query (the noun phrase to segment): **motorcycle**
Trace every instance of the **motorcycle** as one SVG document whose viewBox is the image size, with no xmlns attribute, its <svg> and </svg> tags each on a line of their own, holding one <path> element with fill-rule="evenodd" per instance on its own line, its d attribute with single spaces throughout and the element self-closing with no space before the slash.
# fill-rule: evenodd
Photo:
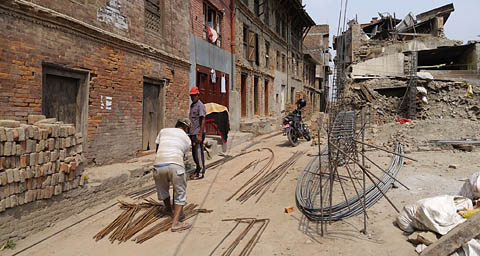
<svg viewBox="0 0 480 256">
<path fill-rule="evenodd" d="M 294 110 L 292 113 L 288 113 L 284 116 L 282 121 L 283 135 L 287 137 L 292 146 L 296 147 L 299 143 L 299 138 L 304 137 L 307 141 L 311 141 L 311 134 L 309 129 L 307 125 L 303 123 L 300 111 Z M 286 113 L 284 109 L 281 113 Z"/>
</svg>

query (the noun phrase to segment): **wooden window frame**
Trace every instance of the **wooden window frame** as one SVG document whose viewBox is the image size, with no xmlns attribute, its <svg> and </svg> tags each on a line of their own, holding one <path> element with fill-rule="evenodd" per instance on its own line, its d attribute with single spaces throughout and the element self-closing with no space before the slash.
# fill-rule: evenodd
<svg viewBox="0 0 480 256">
<path fill-rule="evenodd" d="M 165 17 L 164 6 L 164 1 L 160 0 L 144 0 L 144 14 L 145 30 L 154 35 L 158 36 L 162 36 L 164 33 L 164 26 L 165 22 L 164 17 Z M 159 29 L 157 30 L 147 27 L 147 18 L 148 14 L 155 16 L 158 18 L 160 24 L 158 24 Z M 160 34 L 155 34 L 158 33 Z"/>
<path fill-rule="evenodd" d="M 259 53 L 258 50 L 258 45 L 259 41 L 258 38 L 258 34 L 249 29 L 247 25 L 244 24 L 243 31 L 243 42 L 246 60 L 251 61 L 255 61 L 258 66 L 258 60 Z"/>
<path fill-rule="evenodd" d="M 265 67 L 268 68 L 269 68 L 270 64 L 270 42 L 266 40 L 265 41 Z"/>
<path fill-rule="evenodd" d="M 253 8 L 254 6 L 253 10 L 254 8 L 254 13 L 257 17 L 260 16 L 260 0 L 254 0 L 254 4 Z"/>
<path fill-rule="evenodd" d="M 280 51 L 277 50 L 276 55 L 276 69 L 280 71 L 281 70 L 280 68 L 280 64 L 281 56 Z"/>
<path fill-rule="evenodd" d="M 223 13 L 207 1 L 203 1 L 203 39 L 210 43 L 219 47 L 222 48 L 222 37 L 221 32 L 222 34 L 223 17 Z M 207 37 L 208 37 L 208 29 L 209 25 L 208 23 L 209 15 L 210 11 L 214 13 L 213 18 L 212 27 L 217 33 L 218 37 L 216 41 L 214 42 L 210 42 Z"/>
<path fill-rule="evenodd" d="M 264 0 L 264 22 L 269 28 L 270 24 L 270 8 L 268 2 L 268 0 Z"/>
</svg>

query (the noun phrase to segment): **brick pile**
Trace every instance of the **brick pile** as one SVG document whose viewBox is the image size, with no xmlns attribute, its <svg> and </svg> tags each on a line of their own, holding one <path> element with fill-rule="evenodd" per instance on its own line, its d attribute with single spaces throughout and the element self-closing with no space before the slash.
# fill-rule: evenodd
<svg viewBox="0 0 480 256">
<path fill-rule="evenodd" d="M 18 121 L 8 120 L 0 120 L 0 212 L 38 200 L 50 199 L 54 196 L 78 187 L 83 186 L 82 165 L 85 161 L 82 144 L 83 140 L 81 133 L 75 133 L 75 127 L 71 124 L 64 124 L 53 118 L 47 119 L 41 115 L 29 115 L 27 124 L 22 124 Z"/>
</svg>

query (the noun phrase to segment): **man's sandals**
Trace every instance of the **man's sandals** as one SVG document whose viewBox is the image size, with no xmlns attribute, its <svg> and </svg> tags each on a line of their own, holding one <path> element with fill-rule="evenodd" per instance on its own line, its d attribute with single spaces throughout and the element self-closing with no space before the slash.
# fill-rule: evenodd
<svg viewBox="0 0 480 256">
<path fill-rule="evenodd" d="M 197 180 L 202 179 L 204 178 L 204 174 L 198 173 L 194 172 L 196 173 L 193 173 L 190 177 L 191 180 Z"/>
<path fill-rule="evenodd" d="M 174 227 L 172 225 L 171 232 L 177 232 L 190 229 L 193 226 L 190 224 L 182 222 L 178 222 L 179 224 L 178 226 Z"/>
</svg>

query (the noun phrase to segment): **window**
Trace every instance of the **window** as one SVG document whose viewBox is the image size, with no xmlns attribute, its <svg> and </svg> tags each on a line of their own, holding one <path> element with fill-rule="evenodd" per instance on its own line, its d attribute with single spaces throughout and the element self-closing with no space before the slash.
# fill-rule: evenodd
<svg viewBox="0 0 480 256">
<path fill-rule="evenodd" d="M 300 29 L 297 29 L 293 30 L 292 28 L 291 37 L 292 44 L 296 49 L 300 49 L 300 44 L 302 36 L 302 33 Z"/>
<path fill-rule="evenodd" d="M 243 41 L 245 57 L 248 61 L 255 61 L 258 66 L 259 64 L 259 59 L 258 44 L 259 46 L 258 34 L 254 33 L 253 31 L 249 30 L 248 26 L 244 24 L 243 29 Z"/>
<path fill-rule="evenodd" d="M 264 3 L 264 21 L 267 26 L 270 26 L 270 10 L 269 5 L 267 0 L 265 0 Z"/>
<path fill-rule="evenodd" d="M 286 59 L 286 57 L 283 53 L 282 56 L 282 71 L 285 72 L 286 70 L 286 61 L 285 63 Z"/>
<path fill-rule="evenodd" d="M 222 13 L 218 10 L 212 6 L 204 2 L 203 7 L 203 16 L 204 14 L 203 23 L 204 27 L 203 32 L 203 39 L 208 41 L 218 46 L 219 47 L 221 47 L 221 40 L 222 42 L 221 33 L 221 29 Z M 217 38 L 214 42 L 213 39 L 209 37 L 209 28 L 215 30 L 213 31 L 217 34 Z"/>
<path fill-rule="evenodd" d="M 295 75 L 298 76 L 299 74 L 299 61 L 297 58 L 295 68 Z"/>
<path fill-rule="evenodd" d="M 248 37 L 249 27 L 247 25 L 243 24 L 243 48 L 245 55 L 245 57 L 248 61 Z"/>
<path fill-rule="evenodd" d="M 257 33 L 255 33 L 255 62 L 258 67 L 259 65 L 259 38 Z"/>
<path fill-rule="evenodd" d="M 159 34 L 161 35 L 163 31 L 163 10 L 162 5 L 163 1 L 157 0 L 145 0 L 144 3 L 145 9 L 144 13 L 145 27 L 146 30 L 153 33 L 154 34 Z"/>
<path fill-rule="evenodd" d="M 248 0 L 242 0 L 244 4 L 248 7 Z"/>
<path fill-rule="evenodd" d="M 278 11 L 274 14 L 276 14 L 275 18 L 276 24 L 276 33 L 280 35 L 281 31 L 281 24 L 280 13 L 279 15 Z"/>
<path fill-rule="evenodd" d="M 281 52 L 277 51 L 276 56 L 276 69 L 279 70 L 280 70 L 280 53 Z"/>
<path fill-rule="evenodd" d="M 259 0 L 254 0 L 254 13 L 257 17 L 260 16 L 260 5 Z"/>
<path fill-rule="evenodd" d="M 294 104 L 295 98 L 295 88 L 292 87 L 291 89 L 290 98 L 290 103 L 293 104 Z"/>
<path fill-rule="evenodd" d="M 270 64 L 270 45 L 269 41 L 265 40 L 265 67 L 268 68 L 269 68 Z"/>
<path fill-rule="evenodd" d="M 294 75 L 297 75 L 297 69 L 296 66 L 297 68 L 296 62 L 297 64 L 296 59 L 294 56 L 292 59 L 292 66 L 294 70 Z"/>
</svg>

